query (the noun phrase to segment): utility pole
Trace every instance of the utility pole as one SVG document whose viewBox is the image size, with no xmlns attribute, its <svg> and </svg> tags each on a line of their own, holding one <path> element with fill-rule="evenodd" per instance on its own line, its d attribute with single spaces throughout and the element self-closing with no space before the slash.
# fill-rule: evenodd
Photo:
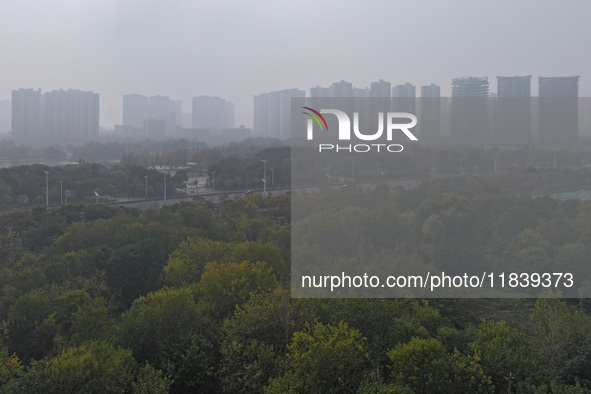
<svg viewBox="0 0 591 394">
<path fill-rule="evenodd" d="M 143 177 L 145 177 L 145 196 L 147 199 L 148 193 L 148 177 L 147 175 Z"/>
<path fill-rule="evenodd" d="M 60 183 L 60 205 L 64 204 L 63 203 L 63 181 L 58 182 Z"/>
<path fill-rule="evenodd" d="M 263 194 L 266 198 L 267 194 L 266 189 L 266 174 L 267 160 L 261 160 L 264 164 L 264 176 L 263 180 L 264 184 L 264 189 Z"/>
<path fill-rule="evenodd" d="M 215 193 L 215 171 L 213 171 L 211 172 L 212 176 L 212 192 Z"/>
<path fill-rule="evenodd" d="M 514 378 L 516 377 L 512 375 L 512 372 L 510 372 L 508 377 L 505 377 L 506 380 L 508 380 L 508 388 L 507 393 L 512 393 L 511 388 L 512 384 L 512 380 L 516 379 Z"/>
<path fill-rule="evenodd" d="M 164 202 L 166 205 L 167 195 L 167 175 L 168 174 L 164 173 Z"/>
</svg>

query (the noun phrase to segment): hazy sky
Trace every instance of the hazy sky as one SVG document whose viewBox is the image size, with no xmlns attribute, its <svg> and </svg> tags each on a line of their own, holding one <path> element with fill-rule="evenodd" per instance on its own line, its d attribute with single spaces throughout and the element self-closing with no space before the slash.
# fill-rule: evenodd
<svg viewBox="0 0 591 394">
<path fill-rule="evenodd" d="M 236 123 L 252 127 L 252 97 L 256 94 L 290 88 L 309 89 L 345 79 L 360 88 L 381 78 L 395 85 L 409 81 L 418 86 L 432 82 L 442 85 L 442 94 L 449 95 L 451 78 L 461 76 L 488 76 L 492 91 L 496 91 L 496 76 L 532 75 L 532 93 L 537 95 L 537 76 L 580 75 L 580 96 L 591 96 L 591 53 L 589 49 L 591 0 L 542 1 L 500 0 L 475 1 L 407 0 L 354 1 L 350 0 L 251 1 L 53 0 L 0 0 L 0 51 L 3 61 L 0 82 L 0 99 L 10 99 L 12 89 L 23 87 L 47 90 L 66 88 L 90 90 L 100 93 L 101 125 L 109 127 L 121 123 L 122 94 L 134 93 L 153 95 L 160 94 L 183 100 L 183 112 L 190 112 L 191 97 L 201 95 L 219 96 L 236 104 Z"/>
</svg>

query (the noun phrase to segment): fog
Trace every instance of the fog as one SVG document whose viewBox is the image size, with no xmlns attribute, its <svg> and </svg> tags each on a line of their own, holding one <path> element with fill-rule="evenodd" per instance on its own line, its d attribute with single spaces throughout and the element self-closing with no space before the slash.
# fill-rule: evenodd
<svg viewBox="0 0 591 394">
<path fill-rule="evenodd" d="M 449 95 L 451 78 L 468 75 L 489 77 L 492 92 L 496 90 L 496 76 L 533 75 L 532 94 L 537 94 L 537 76 L 580 75 L 579 96 L 591 96 L 591 84 L 586 73 L 591 65 L 591 53 L 587 50 L 585 40 L 591 33 L 588 17 L 591 13 L 591 2 L 573 0 L 551 3 L 532 1 L 388 1 L 357 2 L 353 1 L 244 2 L 234 1 L 164 1 L 65 0 L 49 2 L 27 0 L 2 3 L 0 28 L 3 77 L 0 81 L 0 100 L 10 99 L 11 91 L 22 87 L 46 90 L 65 88 L 91 90 L 100 94 L 100 125 L 107 128 L 122 122 L 122 94 L 164 95 L 183 102 L 183 112 L 190 112 L 191 98 L 200 95 L 218 96 L 235 103 L 236 125 L 252 126 L 253 96 L 268 91 L 295 88 L 306 90 L 316 85 L 327 86 L 336 81 L 347 80 L 359 88 L 383 78 L 394 85 L 409 82 L 417 86 L 434 82 L 442 87 L 442 95 Z"/>
</svg>

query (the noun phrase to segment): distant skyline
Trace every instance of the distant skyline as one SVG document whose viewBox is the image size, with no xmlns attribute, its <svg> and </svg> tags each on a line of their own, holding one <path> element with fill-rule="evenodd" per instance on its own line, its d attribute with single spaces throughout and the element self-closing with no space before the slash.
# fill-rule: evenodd
<svg viewBox="0 0 591 394">
<path fill-rule="evenodd" d="M 20 88 L 90 90 L 100 94 L 101 127 L 109 127 L 122 123 L 122 96 L 126 94 L 162 95 L 181 100 L 185 112 L 190 112 L 192 98 L 200 95 L 220 97 L 235 104 L 235 124 L 253 125 L 253 96 L 271 91 L 295 88 L 304 90 L 345 80 L 360 88 L 369 87 L 370 83 L 382 79 L 396 85 L 410 82 L 418 87 L 432 83 L 440 85 L 442 96 L 449 96 L 452 78 L 464 76 L 488 76 L 492 92 L 496 90 L 496 76 L 532 75 L 532 94 L 537 95 L 539 76 L 580 76 L 579 93 L 581 97 L 591 97 L 591 56 L 586 42 L 591 33 L 588 17 L 591 13 L 591 2 L 580 0 L 547 3 L 530 0 L 515 2 L 507 0 L 441 2 L 436 0 L 410 1 L 307 1 L 291 2 L 253 1 L 171 1 L 59 0 L 51 2 L 25 0 L 3 3 L 0 51 L 4 56 L 0 86 L 0 100 L 10 99 L 11 91 Z"/>
</svg>

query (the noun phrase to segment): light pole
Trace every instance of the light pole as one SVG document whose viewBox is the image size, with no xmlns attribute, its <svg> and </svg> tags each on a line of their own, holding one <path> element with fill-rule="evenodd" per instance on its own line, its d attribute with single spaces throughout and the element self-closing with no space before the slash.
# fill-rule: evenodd
<svg viewBox="0 0 591 394">
<path fill-rule="evenodd" d="M 145 196 L 147 199 L 148 193 L 148 176 L 144 176 L 145 180 Z"/>
<path fill-rule="evenodd" d="M 60 205 L 64 204 L 63 203 L 63 181 L 58 182 L 60 183 Z"/>
<path fill-rule="evenodd" d="M 212 176 L 212 192 L 215 193 L 215 171 L 213 171 L 211 172 Z"/>
<path fill-rule="evenodd" d="M 48 171 L 44 171 L 44 172 L 46 176 L 46 207 L 47 211 L 49 209 L 48 198 L 48 176 L 49 172 Z"/>
<path fill-rule="evenodd" d="M 264 176 L 263 180 L 264 184 L 264 189 L 263 194 L 266 198 L 267 195 L 266 190 L 266 172 L 267 160 L 261 160 L 264 164 Z"/>
<path fill-rule="evenodd" d="M 383 176 L 384 178 L 384 172 L 380 171 L 379 172 L 380 176 L 381 174 L 381 183 L 384 183 Z"/>
<path fill-rule="evenodd" d="M 164 202 L 166 205 L 167 195 L 167 182 L 166 184 L 167 179 L 167 175 L 168 174 L 164 173 Z"/>
</svg>

